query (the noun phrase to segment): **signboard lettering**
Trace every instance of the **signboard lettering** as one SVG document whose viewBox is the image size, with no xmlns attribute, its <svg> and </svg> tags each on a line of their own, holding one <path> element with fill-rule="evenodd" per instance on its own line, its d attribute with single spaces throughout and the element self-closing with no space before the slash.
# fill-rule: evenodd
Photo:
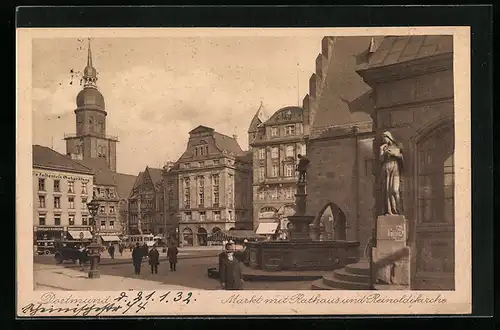
<svg viewBox="0 0 500 330">
<path fill-rule="evenodd" d="M 33 173 L 36 177 L 56 179 L 59 179 L 75 181 L 89 182 L 92 181 L 88 178 L 76 176 L 57 174 L 48 173 L 35 171 Z"/>
</svg>

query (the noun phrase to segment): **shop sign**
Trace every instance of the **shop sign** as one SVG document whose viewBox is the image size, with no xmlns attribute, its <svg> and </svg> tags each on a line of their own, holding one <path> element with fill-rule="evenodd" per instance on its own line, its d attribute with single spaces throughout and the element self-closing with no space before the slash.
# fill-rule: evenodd
<svg viewBox="0 0 500 330">
<path fill-rule="evenodd" d="M 64 227 L 60 226 L 62 227 L 39 227 L 41 226 L 37 227 L 37 231 L 49 231 L 62 232 L 64 231 Z"/>
</svg>

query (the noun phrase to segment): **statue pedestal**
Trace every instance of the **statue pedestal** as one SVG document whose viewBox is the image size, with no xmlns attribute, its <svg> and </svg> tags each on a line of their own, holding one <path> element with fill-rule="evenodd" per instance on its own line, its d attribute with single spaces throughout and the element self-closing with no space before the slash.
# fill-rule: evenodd
<svg viewBox="0 0 500 330">
<path fill-rule="evenodd" d="M 314 216 L 298 215 L 288 216 L 288 221 L 292 224 L 292 228 L 289 235 L 291 241 L 312 241 L 309 231 L 309 226 L 312 222 L 314 220 Z"/>
<path fill-rule="evenodd" d="M 406 218 L 402 215 L 385 215 L 377 217 L 377 244 L 373 251 L 373 260 L 376 274 L 375 279 L 386 283 L 405 286 L 410 286 L 410 250 L 406 243 L 407 239 L 408 226 Z"/>
</svg>

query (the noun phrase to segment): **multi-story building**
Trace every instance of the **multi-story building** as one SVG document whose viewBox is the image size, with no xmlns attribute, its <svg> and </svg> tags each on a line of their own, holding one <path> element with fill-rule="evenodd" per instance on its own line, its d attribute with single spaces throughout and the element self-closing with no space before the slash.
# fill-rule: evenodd
<svg viewBox="0 0 500 330">
<path fill-rule="evenodd" d="M 208 244 L 207 240 L 208 234 L 219 230 L 240 229 L 250 229 L 252 225 L 252 217 L 251 182 L 252 178 L 250 153 L 242 151 L 235 136 L 231 137 L 218 133 L 212 128 L 204 126 L 199 126 L 190 132 L 190 136 L 186 150 L 173 166 L 164 168 L 163 172 L 165 213 L 168 232 L 168 236 L 180 239 L 180 246 L 202 246 Z"/>
<path fill-rule="evenodd" d="M 309 126 L 307 111 L 300 107 L 289 106 L 276 111 L 269 119 L 264 122 L 260 119 L 260 108 L 253 118 L 248 131 L 253 160 L 253 225 L 258 234 L 273 235 L 279 229 L 286 230 L 288 225 L 286 217 L 295 213 L 295 193 L 297 177 L 296 168 L 298 154 L 306 155 L 307 134 Z"/>
<path fill-rule="evenodd" d="M 165 235 L 165 226 L 163 213 L 164 203 L 164 195 L 162 169 L 147 167 L 144 171 L 140 172 L 134 185 L 131 194 L 128 199 L 129 213 L 129 234 L 154 234 Z"/>
<path fill-rule="evenodd" d="M 91 50 L 89 42 L 87 65 L 82 78 L 83 88 L 76 97 L 76 103 L 77 107 L 74 111 L 76 120 L 76 134 L 65 134 L 67 156 L 93 170 L 95 174 L 94 183 L 95 187 L 93 198 L 100 203 L 97 222 L 104 242 L 116 241 L 118 236 L 122 235 L 127 227 L 128 219 L 128 212 L 127 199 L 136 177 L 128 174 L 116 173 L 116 167 L 117 159 L 116 155 L 118 138 L 106 135 L 106 121 L 107 113 L 104 98 L 97 88 L 97 70 L 93 67 Z"/>
<path fill-rule="evenodd" d="M 87 204 L 92 198 L 94 172 L 90 169 L 47 147 L 34 145 L 33 153 L 33 223 L 35 246 L 39 240 L 60 240 L 66 237 L 70 239 L 80 239 L 81 231 L 86 239 L 92 238 L 89 215 Z"/>
</svg>

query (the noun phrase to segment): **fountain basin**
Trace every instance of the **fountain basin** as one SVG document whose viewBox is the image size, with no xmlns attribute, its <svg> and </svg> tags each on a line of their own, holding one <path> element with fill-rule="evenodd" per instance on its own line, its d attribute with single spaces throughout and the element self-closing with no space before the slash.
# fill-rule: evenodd
<svg viewBox="0 0 500 330">
<path fill-rule="evenodd" d="M 298 271 L 321 270 L 333 270 L 345 267 L 348 264 L 357 263 L 360 259 L 360 254 L 359 249 L 360 243 L 356 241 L 342 241 L 338 240 L 326 241 L 280 241 L 248 242 L 245 254 L 245 264 L 252 268 L 267 271 Z"/>
</svg>

